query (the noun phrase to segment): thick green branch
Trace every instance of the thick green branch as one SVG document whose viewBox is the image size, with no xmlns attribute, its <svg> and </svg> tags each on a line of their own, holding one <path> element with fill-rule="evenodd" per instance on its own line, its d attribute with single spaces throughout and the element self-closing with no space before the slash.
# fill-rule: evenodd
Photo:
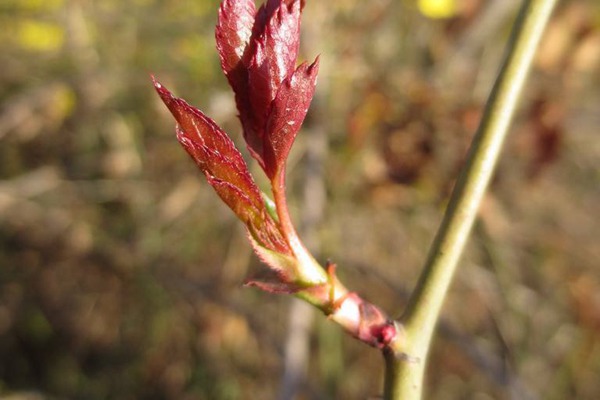
<svg viewBox="0 0 600 400">
<path fill-rule="evenodd" d="M 434 329 L 441 309 L 461 254 L 466 243 L 488 184 L 492 175 L 536 50 L 556 0 L 526 0 L 521 8 L 510 39 L 505 60 L 487 103 L 483 117 L 467 157 L 467 161 L 454 189 L 443 220 L 432 246 L 422 274 L 401 321 L 405 327 L 406 341 L 387 357 L 385 399 L 420 400 L 426 359 Z"/>
</svg>

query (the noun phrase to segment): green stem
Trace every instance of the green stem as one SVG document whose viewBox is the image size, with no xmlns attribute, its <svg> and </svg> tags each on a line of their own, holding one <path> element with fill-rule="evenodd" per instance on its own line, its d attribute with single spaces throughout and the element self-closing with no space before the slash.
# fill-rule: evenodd
<svg viewBox="0 0 600 400">
<path fill-rule="evenodd" d="M 461 254 L 466 243 L 483 197 L 493 172 L 535 53 L 537 47 L 556 0 L 525 0 L 516 21 L 508 44 L 507 55 L 488 100 L 483 117 L 468 154 L 465 165 L 454 189 L 443 220 L 432 246 L 422 274 L 401 320 L 405 329 L 405 341 L 386 356 L 385 400 L 421 400 L 426 359 L 437 320 Z"/>
</svg>

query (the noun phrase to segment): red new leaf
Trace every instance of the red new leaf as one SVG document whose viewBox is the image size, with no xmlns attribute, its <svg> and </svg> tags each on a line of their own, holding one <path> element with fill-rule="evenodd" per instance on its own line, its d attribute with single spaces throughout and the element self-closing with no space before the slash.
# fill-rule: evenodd
<svg viewBox="0 0 600 400">
<path fill-rule="evenodd" d="M 268 0 L 261 5 L 256 13 L 255 23 L 253 27 L 253 37 L 256 38 L 263 34 L 265 28 L 269 20 L 277 9 L 283 3 L 289 6 L 293 2 L 297 0 Z"/>
<path fill-rule="evenodd" d="M 298 67 L 294 73 L 285 80 L 281 86 L 273 103 L 266 127 L 267 136 L 269 139 L 268 144 L 265 148 L 265 162 L 267 174 L 272 180 L 277 173 L 282 172 L 291 147 L 306 115 L 314 93 L 319 63 L 318 57 L 312 65 L 304 63 Z"/>
<path fill-rule="evenodd" d="M 245 85 L 245 78 L 238 76 L 239 72 L 243 69 L 248 52 L 248 45 L 250 42 L 256 14 L 255 5 L 253 0 L 224 0 L 221 5 L 219 11 L 218 21 L 215 32 L 217 47 L 220 56 L 222 69 L 236 92 L 240 89 L 239 84 Z"/>
<path fill-rule="evenodd" d="M 302 4 L 300 0 L 269 0 L 256 11 L 252 0 L 224 0 L 219 11 L 219 17 L 215 33 L 222 68 L 234 92 L 245 139 L 252 156 L 259 161 L 260 165 L 265 169 L 264 158 L 265 132 L 266 124 L 272 103 L 283 80 L 293 73 L 299 48 L 300 15 Z"/>
<path fill-rule="evenodd" d="M 279 1 L 271 1 L 261 7 L 257 15 L 252 41 L 256 46 L 260 46 L 262 50 L 259 55 L 253 48 L 254 64 L 259 70 L 254 77 L 251 65 L 249 80 L 266 80 L 271 87 L 277 89 L 283 80 L 294 71 L 299 48 L 300 24 L 301 5 L 299 0 L 286 1 Z M 275 97 L 276 90 L 272 92 L 271 100 Z"/>
<path fill-rule="evenodd" d="M 250 101 L 256 125 L 264 128 L 270 111 L 271 105 L 284 79 L 293 73 L 295 66 L 299 45 L 300 11 L 300 2 L 296 0 L 287 5 L 282 1 L 268 20 L 260 36 L 253 38 L 253 53 L 248 69 L 248 78 Z M 255 152 L 262 154 L 263 148 L 253 148 Z"/>
<path fill-rule="evenodd" d="M 175 118 L 178 124 L 177 131 L 177 138 L 205 175 L 208 181 L 222 199 L 247 226 L 251 233 L 259 243 L 269 249 L 286 254 L 290 253 L 289 248 L 282 236 L 276 224 L 268 213 L 260 191 L 254 182 L 240 153 L 231 140 L 217 125 L 214 121 L 207 117 L 199 110 L 191 106 L 183 100 L 175 97 L 163 86 L 154 80 L 155 88 L 163 101 Z"/>
<path fill-rule="evenodd" d="M 263 127 L 258 125 L 253 117 L 250 97 L 248 87 L 248 72 L 247 68 L 252 54 L 251 38 L 256 14 L 254 0 L 224 0 L 219 10 L 218 21 L 215 32 L 216 41 L 222 68 L 235 95 L 236 104 L 243 129 L 244 137 L 253 156 L 262 164 L 262 155 L 253 149 L 261 148 Z"/>
</svg>

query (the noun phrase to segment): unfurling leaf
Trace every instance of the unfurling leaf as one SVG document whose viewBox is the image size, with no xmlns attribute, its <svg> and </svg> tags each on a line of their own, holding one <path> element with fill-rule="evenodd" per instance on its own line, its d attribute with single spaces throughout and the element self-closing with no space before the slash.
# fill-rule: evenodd
<svg viewBox="0 0 600 400">
<path fill-rule="evenodd" d="M 242 156 L 226 133 L 222 131 L 214 121 L 206 116 L 199 110 L 191 106 L 183 100 L 175 97 L 162 85 L 158 82 L 154 81 L 155 88 L 163 101 L 177 121 L 177 138 L 205 175 L 208 181 L 222 199 L 246 225 L 253 236 L 259 243 L 268 248 L 289 255 L 290 250 L 275 222 L 268 213 L 261 193 L 249 172 L 246 164 Z"/>
<path fill-rule="evenodd" d="M 218 21 L 215 32 L 217 47 L 220 56 L 222 69 L 236 92 L 241 89 L 239 81 L 241 80 L 237 75 L 247 64 L 242 60 L 247 59 L 248 47 L 252 33 L 256 11 L 254 1 L 252 0 L 224 0 L 220 7 Z"/>
<path fill-rule="evenodd" d="M 289 5 L 282 3 L 277 7 L 267 21 L 259 36 L 253 38 L 252 58 L 248 67 L 248 79 L 253 112 L 258 124 L 264 128 L 273 101 L 282 82 L 294 72 L 299 46 L 300 10 L 300 1 L 293 1 Z"/>
<path fill-rule="evenodd" d="M 285 151 L 277 151 L 291 144 L 301 124 L 313 94 L 317 68 L 314 65 L 304 70 L 310 70 L 310 76 L 301 78 L 296 66 L 296 62 L 299 48 L 300 26 L 300 16 L 303 4 L 301 0 L 269 0 L 256 11 L 252 0 L 224 0 L 219 11 L 219 19 L 216 29 L 217 47 L 220 55 L 222 68 L 234 92 L 245 139 L 251 154 L 259 163 L 271 179 L 284 163 L 286 159 L 276 158 L 288 154 L 289 148 Z M 274 132 L 276 122 L 284 120 L 294 125 L 294 129 L 285 128 L 283 132 Z M 298 98 L 290 99 L 290 91 L 282 87 L 287 84 L 299 89 L 303 94 L 293 94 Z M 284 138 L 285 131 L 292 136 L 291 140 Z M 290 103 L 288 108 L 282 107 L 282 103 Z M 276 108 L 277 117 L 271 117 Z M 303 83 L 308 79 L 310 86 Z M 298 105 L 300 109 L 290 107 Z"/>
<path fill-rule="evenodd" d="M 221 67 L 235 95 L 236 104 L 243 129 L 244 137 L 253 156 L 262 164 L 261 156 L 252 149 L 259 147 L 263 137 L 262 130 L 252 116 L 252 110 L 248 87 L 248 66 L 251 55 L 250 45 L 256 12 L 253 0 L 224 0 L 219 10 L 218 22 L 215 31 L 217 47 L 221 61 Z"/>
<path fill-rule="evenodd" d="M 265 162 L 267 175 L 272 178 L 278 173 L 282 172 L 292 145 L 305 117 L 314 94 L 319 62 L 318 57 L 312 65 L 304 63 L 297 68 L 295 72 L 286 79 L 281 86 L 274 101 L 266 127 L 266 131 L 270 141 L 265 149 Z"/>
</svg>

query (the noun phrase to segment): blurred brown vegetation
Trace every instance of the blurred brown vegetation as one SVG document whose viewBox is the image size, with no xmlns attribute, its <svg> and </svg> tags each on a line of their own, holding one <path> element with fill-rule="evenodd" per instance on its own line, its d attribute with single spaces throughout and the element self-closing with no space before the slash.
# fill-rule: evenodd
<svg viewBox="0 0 600 400">
<path fill-rule="evenodd" d="M 240 287 L 241 282 L 258 267 L 240 225 L 207 185 L 174 138 L 172 121 L 154 94 L 147 73 L 154 72 L 179 95 L 205 110 L 241 143 L 232 97 L 220 72 L 213 34 L 218 0 L 183 1 L 167 0 L 3 0 L 0 4 L 0 264 L 0 397 L 10 399 L 275 399 L 281 377 L 289 300 Z M 600 167 L 600 3 L 594 0 L 562 2 L 548 30 L 495 179 L 449 297 L 429 370 L 428 399 L 600 399 Z M 332 258 L 346 284 L 397 316 L 416 279 L 499 64 L 518 1 L 460 0 L 453 17 L 437 21 L 422 16 L 413 1 L 376 0 L 368 1 L 307 1 L 303 26 L 303 59 L 322 54 L 318 94 L 291 159 L 289 192 L 298 221 L 312 199 L 302 200 L 303 177 L 309 164 L 307 139 L 324 133 L 328 148 L 322 175 L 327 191 L 326 210 L 315 231 L 321 260 Z M 302 387 L 301 399 L 362 399 L 379 394 L 383 372 L 380 355 L 343 334 L 320 316 L 310 336 L 309 374 Z"/>
</svg>

